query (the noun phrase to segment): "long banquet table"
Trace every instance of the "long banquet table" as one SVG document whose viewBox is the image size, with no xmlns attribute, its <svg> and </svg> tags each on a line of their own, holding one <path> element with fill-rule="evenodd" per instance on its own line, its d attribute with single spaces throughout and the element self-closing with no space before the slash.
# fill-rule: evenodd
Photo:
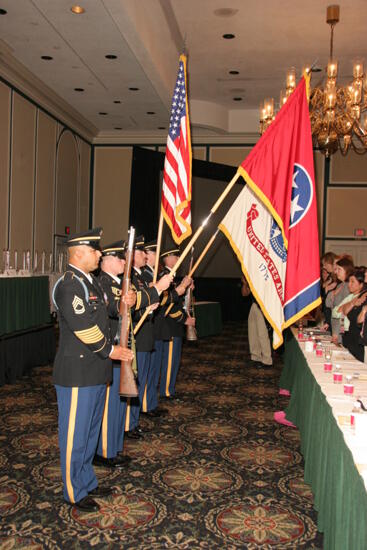
<svg viewBox="0 0 367 550">
<path fill-rule="evenodd" d="M 279 385 L 292 392 L 285 416 L 298 427 L 301 437 L 301 449 L 305 462 L 305 481 L 311 486 L 314 496 L 314 506 L 318 513 L 318 530 L 324 533 L 324 550 L 367 550 L 367 433 L 356 435 L 355 430 L 350 421 L 351 413 L 355 400 L 358 396 L 367 404 L 367 365 L 359 362 L 346 350 L 333 347 L 332 363 L 340 363 L 344 375 L 354 375 L 354 396 L 344 395 L 343 384 L 333 384 L 333 373 L 326 373 L 323 368 L 324 358 L 305 352 L 305 343 L 297 341 L 297 331 L 293 329 L 286 334 L 285 351 L 285 362 Z"/>
<path fill-rule="evenodd" d="M 55 333 L 50 314 L 49 287 L 49 276 L 31 276 L 29 277 L 0 277 L 0 385 L 7 383 L 13 383 L 28 369 L 34 366 L 46 364 L 53 360 L 55 349 Z"/>
</svg>

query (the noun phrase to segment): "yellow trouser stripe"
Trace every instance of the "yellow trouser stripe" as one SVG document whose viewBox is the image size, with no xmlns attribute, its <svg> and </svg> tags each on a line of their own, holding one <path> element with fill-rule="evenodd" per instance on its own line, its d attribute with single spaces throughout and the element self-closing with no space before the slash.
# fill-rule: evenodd
<svg viewBox="0 0 367 550">
<path fill-rule="evenodd" d="M 146 383 L 143 399 L 142 410 L 143 412 L 147 412 L 147 385 Z"/>
<path fill-rule="evenodd" d="M 72 392 L 69 416 L 68 430 L 67 437 L 66 460 L 66 487 L 70 502 L 74 503 L 75 502 L 73 489 L 70 472 L 71 466 L 71 458 L 73 447 L 73 443 L 75 428 L 76 413 L 77 409 L 78 397 L 78 388 L 73 386 Z"/>
<path fill-rule="evenodd" d="M 127 398 L 126 416 L 125 419 L 125 431 L 129 431 L 130 427 L 130 398 Z"/>
<path fill-rule="evenodd" d="M 107 459 L 107 451 L 108 441 L 107 437 L 108 433 L 108 411 L 110 392 L 110 385 L 107 385 L 105 402 L 103 418 L 102 423 L 102 456 Z"/>
<path fill-rule="evenodd" d="M 169 343 L 168 363 L 167 368 L 166 388 L 166 396 L 169 397 L 170 395 L 169 391 L 169 387 L 171 375 L 172 363 L 173 345 L 173 341 L 172 339 Z"/>
</svg>

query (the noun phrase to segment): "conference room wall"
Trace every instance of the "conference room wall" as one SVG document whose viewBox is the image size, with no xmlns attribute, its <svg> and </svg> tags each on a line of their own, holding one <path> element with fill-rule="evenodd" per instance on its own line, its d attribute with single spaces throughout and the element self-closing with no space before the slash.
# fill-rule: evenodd
<svg viewBox="0 0 367 550">
<path fill-rule="evenodd" d="M 102 243 L 106 244 L 126 237 L 129 223 L 130 194 L 133 147 L 102 147 L 94 148 L 93 222 L 93 226 L 103 226 L 103 232 Z"/>
<path fill-rule="evenodd" d="M 342 156 L 339 152 L 332 156 L 331 161 L 325 160 L 326 173 L 329 170 L 329 177 L 325 178 L 323 209 L 325 213 L 324 238 L 324 250 L 334 250 L 339 253 L 350 252 L 357 264 L 367 264 L 367 155 L 359 155 L 351 150 L 346 157 Z M 354 235 L 357 228 L 365 231 L 364 237 L 358 238 Z"/>
<path fill-rule="evenodd" d="M 47 252 L 47 258 L 54 247 L 55 232 L 59 231 L 65 237 L 65 227 L 69 226 L 73 230 L 81 230 L 89 227 L 90 168 L 92 148 L 90 144 L 32 100 L 6 82 L 0 80 L 0 159 L 0 248 L 11 250 L 11 264 L 14 264 L 14 250 L 18 251 L 18 267 L 21 267 L 22 252 L 30 249 L 32 261 L 36 250 L 38 253 L 38 270 L 41 269 L 40 255 L 43 249 Z M 3 254 L 0 256 L 0 269 L 3 269 Z"/>
</svg>

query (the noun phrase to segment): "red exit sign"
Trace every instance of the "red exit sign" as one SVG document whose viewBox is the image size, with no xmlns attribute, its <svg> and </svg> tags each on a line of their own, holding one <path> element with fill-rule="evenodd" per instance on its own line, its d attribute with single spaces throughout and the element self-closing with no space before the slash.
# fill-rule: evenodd
<svg viewBox="0 0 367 550">
<path fill-rule="evenodd" d="M 366 233 L 366 230 L 363 228 L 358 228 L 354 229 L 354 236 L 357 237 L 365 237 Z"/>
</svg>

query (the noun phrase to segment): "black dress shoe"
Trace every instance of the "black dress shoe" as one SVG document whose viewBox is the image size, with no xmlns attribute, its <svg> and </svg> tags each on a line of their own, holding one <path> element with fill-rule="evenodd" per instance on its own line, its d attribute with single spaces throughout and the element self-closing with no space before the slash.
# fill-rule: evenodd
<svg viewBox="0 0 367 550">
<path fill-rule="evenodd" d="M 87 495 L 79 501 L 73 504 L 74 503 L 68 503 L 72 506 L 74 506 L 77 508 L 86 512 L 91 512 L 98 511 L 100 508 L 98 504 L 91 496 Z"/>
<path fill-rule="evenodd" d="M 105 497 L 110 495 L 113 494 L 114 490 L 112 487 L 99 487 L 99 486 L 89 492 L 89 496 L 90 495 L 94 497 Z"/>
<path fill-rule="evenodd" d="M 125 432 L 125 437 L 132 439 L 141 439 L 144 437 L 143 432 L 140 428 L 135 428 L 134 430 Z"/>
<path fill-rule="evenodd" d="M 94 465 L 108 467 L 106 468 L 120 469 L 127 466 L 127 464 L 131 461 L 130 457 L 118 457 L 108 458 L 102 457 L 98 455 L 95 455 L 93 462 Z"/>
<path fill-rule="evenodd" d="M 160 409 L 158 408 L 156 409 L 145 413 L 148 417 L 157 418 L 165 415 L 168 413 L 167 409 Z"/>
</svg>

